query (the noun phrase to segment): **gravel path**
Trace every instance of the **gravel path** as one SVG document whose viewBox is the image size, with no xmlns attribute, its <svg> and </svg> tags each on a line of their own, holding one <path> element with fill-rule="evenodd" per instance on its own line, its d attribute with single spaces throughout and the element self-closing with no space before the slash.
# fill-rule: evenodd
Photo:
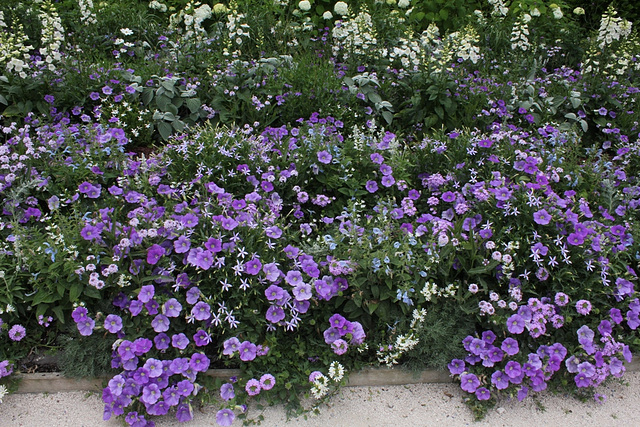
<svg viewBox="0 0 640 427">
<path fill-rule="evenodd" d="M 462 401 L 463 393 L 456 384 L 425 384 L 377 387 L 346 387 L 316 416 L 309 416 L 307 420 L 300 418 L 287 422 L 282 407 L 272 407 L 262 411 L 252 410 L 253 416 L 264 415 L 263 426 L 319 427 L 410 426 L 476 426 L 481 427 L 554 426 L 571 427 L 596 426 L 600 427 L 640 425 L 640 372 L 628 372 L 625 376 L 626 384 L 614 383 L 603 388 L 602 393 L 607 395 L 607 401 L 602 404 L 591 402 L 582 403 L 572 398 L 543 393 L 537 401 L 529 399 L 522 403 L 515 401 L 503 401 L 482 422 L 474 422 L 471 414 Z M 63 392 L 47 394 L 17 394 L 6 396 L 0 407 L 0 427 L 96 427 L 123 426 L 120 420 L 102 421 L 102 401 L 97 393 L 77 392 Z M 171 417 L 163 418 L 156 422 L 158 427 L 179 426 L 216 426 L 215 415 L 217 408 L 205 408 L 204 412 L 196 409 L 192 423 L 181 424 Z M 232 425 L 241 426 L 241 422 L 237 421 Z"/>
</svg>

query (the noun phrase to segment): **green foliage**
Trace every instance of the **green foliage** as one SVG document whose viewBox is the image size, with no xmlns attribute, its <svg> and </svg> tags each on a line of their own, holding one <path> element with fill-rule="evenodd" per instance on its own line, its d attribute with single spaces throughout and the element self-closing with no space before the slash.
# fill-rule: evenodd
<svg viewBox="0 0 640 427">
<path fill-rule="evenodd" d="M 451 32 L 465 25 L 472 14 L 474 10 L 482 9 L 484 5 L 484 1 L 450 0 L 416 0 L 411 2 L 411 12 L 408 17 L 408 21 L 410 25 L 414 26 L 416 32 L 420 33 L 426 30 L 431 23 L 436 24 L 443 34 L 447 32 Z"/>
<path fill-rule="evenodd" d="M 476 320 L 463 310 L 456 300 L 444 299 L 438 302 L 437 310 L 432 307 L 428 307 L 425 319 L 421 324 L 416 333 L 419 343 L 415 348 L 407 353 L 404 362 L 408 368 L 416 370 L 429 369 L 443 369 L 453 359 L 463 359 L 466 355 L 463 348 L 454 344 L 462 341 L 466 336 L 474 333 L 476 328 Z"/>
<path fill-rule="evenodd" d="M 61 335 L 56 343 L 60 346 L 61 350 L 57 355 L 59 367 L 65 376 L 71 378 L 99 378 L 113 372 L 111 365 L 111 357 L 112 347 L 114 340 L 109 334 L 104 335 L 80 336 L 77 332 L 70 335 Z"/>
</svg>

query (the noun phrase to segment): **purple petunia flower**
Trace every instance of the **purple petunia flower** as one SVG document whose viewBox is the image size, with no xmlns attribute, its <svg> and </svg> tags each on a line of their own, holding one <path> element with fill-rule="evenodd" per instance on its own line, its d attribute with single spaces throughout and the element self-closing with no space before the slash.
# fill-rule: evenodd
<svg viewBox="0 0 640 427">
<path fill-rule="evenodd" d="M 594 339 L 595 335 L 594 331 L 590 329 L 587 325 L 584 325 L 580 328 L 579 328 L 577 332 L 578 338 L 579 343 L 584 346 L 592 344 Z"/>
<path fill-rule="evenodd" d="M 266 278 L 268 281 L 273 282 L 277 281 L 280 276 L 280 271 L 278 268 L 276 263 L 271 263 L 267 264 L 264 264 L 262 268 Z"/>
<path fill-rule="evenodd" d="M 81 235 L 83 239 L 89 241 L 99 239 L 102 231 L 101 227 L 88 224 L 81 230 Z"/>
<path fill-rule="evenodd" d="M 148 249 L 147 254 L 147 263 L 154 265 L 158 262 L 161 257 L 165 255 L 166 252 L 165 248 L 157 244 L 154 244 Z"/>
<path fill-rule="evenodd" d="M 197 346 L 205 346 L 211 343 L 212 339 L 210 335 L 204 330 L 200 329 L 202 330 L 200 330 L 194 334 L 193 338 L 196 345 Z"/>
<path fill-rule="evenodd" d="M 525 322 L 522 316 L 518 314 L 514 314 L 507 319 L 507 328 L 510 333 L 515 334 L 521 334 L 524 330 L 525 326 Z"/>
<path fill-rule="evenodd" d="M 281 307 L 272 305 L 273 306 L 270 306 L 265 315 L 266 319 L 273 323 L 277 323 L 285 318 L 285 314 L 283 309 Z"/>
<path fill-rule="evenodd" d="M 86 318 L 81 321 L 77 323 L 77 328 L 81 335 L 86 336 L 90 336 L 92 333 L 95 326 L 95 321 L 87 316 Z M 24 328 L 22 328 L 22 335 L 16 340 L 12 334 L 12 332 L 16 327 L 21 325 L 15 325 L 9 332 L 9 336 L 13 341 L 18 341 L 24 337 Z"/>
<path fill-rule="evenodd" d="M 616 308 L 612 308 L 609 310 L 609 314 L 611 318 L 616 324 L 620 324 L 623 320 L 623 318 L 620 310 Z"/>
<path fill-rule="evenodd" d="M 239 349 L 240 345 L 240 341 L 235 337 L 228 339 L 223 343 L 223 354 L 226 355 L 231 356 Z"/>
<path fill-rule="evenodd" d="M 584 238 L 585 237 L 580 234 L 576 233 L 570 233 L 567 237 L 567 241 L 570 245 L 575 246 L 576 246 L 580 245 L 584 243 Z"/>
<path fill-rule="evenodd" d="M 384 175 L 381 180 L 381 184 L 385 187 L 391 187 L 395 182 L 395 180 L 393 176 L 391 175 Z"/>
<path fill-rule="evenodd" d="M 463 360 L 457 359 L 453 359 L 448 365 L 449 372 L 453 375 L 458 375 L 462 374 L 465 370 L 465 363 Z"/>
<path fill-rule="evenodd" d="M 381 164 L 379 168 L 380 172 L 385 176 L 390 175 L 393 173 L 393 169 L 388 165 L 384 164 Z"/>
<path fill-rule="evenodd" d="M 220 391 L 220 396 L 226 401 L 233 399 L 235 397 L 235 393 L 233 385 L 229 383 L 226 383 L 221 386 Z"/>
<path fill-rule="evenodd" d="M 591 379 L 588 377 L 583 373 L 579 373 L 575 376 L 574 380 L 577 387 L 581 388 L 585 387 L 589 387 L 591 384 Z"/>
<path fill-rule="evenodd" d="M 132 301 L 131 301 L 128 308 L 132 316 L 134 317 L 140 314 L 144 305 L 143 301 L 138 300 L 134 300 Z"/>
<path fill-rule="evenodd" d="M 265 233 L 268 237 L 276 239 L 280 238 L 282 235 L 282 231 L 279 227 L 274 225 L 275 226 L 268 227 L 265 229 Z"/>
<path fill-rule="evenodd" d="M 169 318 L 161 314 L 159 314 L 152 320 L 151 324 L 155 332 L 166 332 L 169 328 L 170 323 Z"/>
<path fill-rule="evenodd" d="M 326 329 L 323 333 L 323 335 L 324 339 L 327 344 L 331 344 L 336 340 L 340 338 L 340 332 L 337 328 L 331 327 Z"/>
<path fill-rule="evenodd" d="M 480 400 L 487 400 L 491 398 L 490 392 L 487 388 L 483 387 L 481 387 L 476 390 L 475 394 L 477 399 Z"/>
<path fill-rule="evenodd" d="M 190 250 L 190 246 L 191 244 L 190 239 L 183 235 L 181 236 L 175 240 L 173 245 L 176 253 L 185 253 L 189 251 Z"/>
<path fill-rule="evenodd" d="M 156 348 L 157 349 L 161 351 L 169 348 L 170 339 L 168 335 L 163 332 L 156 335 L 153 340 Z"/>
<path fill-rule="evenodd" d="M 243 341 L 240 345 L 238 349 L 241 360 L 246 361 L 250 361 L 256 359 L 256 349 L 257 349 L 256 345 L 248 341 Z"/>
<path fill-rule="evenodd" d="M 73 312 L 72 313 L 72 317 L 75 322 L 78 322 L 87 318 L 88 312 L 88 310 L 84 307 L 80 306 L 76 308 L 75 308 Z"/>
<path fill-rule="evenodd" d="M 196 372 L 203 372 L 207 370 L 210 364 L 209 358 L 205 355 L 201 353 L 195 353 L 191 356 L 190 363 L 190 367 Z"/>
<path fill-rule="evenodd" d="M 235 418 L 235 415 L 233 411 L 227 408 L 224 409 L 220 410 L 219 410 L 216 415 L 216 420 L 219 425 L 224 427 L 231 426 Z"/>
<path fill-rule="evenodd" d="M 550 214 L 544 209 L 541 209 L 533 214 L 534 222 L 535 222 L 540 225 L 548 225 L 552 218 Z"/>
<path fill-rule="evenodd" d="M 244 266 L 244 271 L 248 274 L 253 275 L 257 275 L 260 271 L 262 267 L 262 265 L 259 259 L 255 258 L 246 263 Z"/>
<path fill-rule="evenodd" d="M 143 367 L 143 368 L 147 370 L 149 378 L 156 378 L 161 376 L 163 372 L 163 365 L 162 361 L 154 358 L 148 358 Z"/>
<path fill-rule="evenodd" d="M 276 285 L 270 285 L 265 291 L 265 295 L 268 301 L 276 301 L 282 299 L 284 295 L 284 290 L 280 287 Z"/>
<path fill-rule="evenodd" d="M 466 391 L 470 393 L 475 393 L 480 384 L 480 382 L 476 375 L 468 373 L 470 374 L 464 374 L 460 376 L 462 390 Z"/>
<path fill-rule="evenodd" d="M 293 293 L 296 300 L 299 301 L 303 301 L 311 299 L 312 295 L 312 289 L 311 285 L 305 283 L 301 283 L 303 284 L 298 285 L 293 289 Z"/>
<path fill-rule="evenodd" d="M 182 350 L 183 350 L 188 346 L 189 342 L 189 340 L 187 336 L 183 333 L 178 333 L 180 334 L 174 334 L 171 339 L 172 345 L 172 347 Z"/>
<path fill-rule="evenodd" d="M 185 358 L 177 358 L 171 361 L 170 360 L 169 370 L 175 374 L 181 374 L 189 369 L 189 359 Z"/>
<path fill-rule="evenodd" d="M 296 286 L 302 283 L 303 283 L 303 281 L 302 276 L 300 272 L 296 270 L 291 270 L 289 271 L 288 271 L 285 277 L 285 281 L 290 285 L 292 286 Z"/>
<path fill-rule="evenodd" d="M 376 181 L 370 180 L 368 182 L 367 180 L 365 187 L 367 191 L 371 193 L 375 193 L 378 189 L 378 186 Z"/>
<path fill-rule="evenodd" d="M 180 314 L 182 309 L 182 305 L 174 298 L 170 298 L 172 299 L 167 300 L 163 306 L 163 314 L 168 317 L 178 317 Z"/>
<path fill-rule="evenodd" d="M 109 314 L 105 319 L 104 324 L 104 328 L 111 333 L 116 333 L 120 331 L 121 330 L 123 326 L 121 317 L 117 315 L 113 314 Z"/>
<path fill-rule="evenodd" d="M 176 386 L 178 390 L 178 394 L 182 396 L 187 397 L 192 393 L 194 389 L 194 384 L 190 381 L 185 379 L 177 383 Z M 187 359 L 187 363 L 188 365 L 188 361 Z M 187 370 L 185 368 L 185 370 L 183 372 Z"/>
<path fill-rule="evenodd" d="M 505 339 L 502 343 L 501 348 L 506 354 L 511 356 L 517 354 L 519 351 L 519 347 L 518 342 L 514 339 L 510 337 Z"/>
<path fill-rule="evenodd" d="M 150 351 L 153 345 L 152 341 L 146 338 L 141 337 L 134 340 L 133 344 L 134 352 L 136 356 L 140 356 L 145 354 L 149 351 Z"/>
<path fill-rule="evenodd" d="M 328 152 L 324 150 L 317 153 L 317 157 L 319 162 L 324 164 L 328 164 L 330 163 L 332 159 L 332 155 Z"/>
<path fill-rule="evenodd" d="M 155 290 L 154 285 L 144 285 L 146 286 L 142 286 L 140 291 L 138 295 L 138 299 L 140 302 L 145 303 L 150 302 L 153 297 L 155 293 Z"/>
<path fill-rule="evenodd" d="M 194 306 L 191 311 L 191 313 L 196 320 L 201 321 L 208 320 L 211 316 L 211 307 L 207 303 L 203 301 L 198 301 Z"/>
<path fill-rule="evenodd" d="M 223 217 L 225 218 L 222 218 L 221 223 L 222 228 L 228 231 L 230 231 L 236 228 L 239 224 L 237 221 L 232 218 L 227 217 Z"/>
</svg>

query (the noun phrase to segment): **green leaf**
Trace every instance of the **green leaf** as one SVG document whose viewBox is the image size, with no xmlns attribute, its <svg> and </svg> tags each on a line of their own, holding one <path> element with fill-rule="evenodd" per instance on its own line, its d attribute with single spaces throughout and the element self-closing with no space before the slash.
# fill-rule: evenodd
<svg viewBox="0 0 640 427">
<path fill-rule="evenodd" d="M 201 100 L 198 98 L 188 98 L 190 99 L 186 99 L 185 103 L 187 108 L 189 109 L 190 113 L 194 113 L 198 111 L 200 109 L 201 105 Z"/>
<path fill-rule="evenodd" d="M 389 125 L 392 123 L 393 119 L 393 115 L 392 113 L 388 111 L 384 111 L 383 113 L 382 111 L 382 116 Z"/>
<path fill-rule="evenodd" d="M 143 90 L 142 97 L 142 101 L 145 106 L 148 106 L 152 100 L 154 96 L 154 92 L 152 88 L 146 88 Z"/>
<path fill-rule="evenodd" d="M 52 303 L 59 300 L 59 299 L 55 294 L 49 293 L 42 289 L 40 289 L 36 294 L 32 302 L 32 306 L 36 306 L 40 304 L 47 303 Z"/>
<path fill-rule="evenodd" d="M 156 97 L 156 104 L 158 108 L 162 111 L 167 111 L 168 105 L 172 105 L 171 103 L 171 99 L 165 95 L 161 95 Z"/>
<path fill-rule="evenodd" d="M 73 302 L 77 301 L 84 287 L 83 283 L 78 282 L 74 282 L 70 288 L 69 291 L 69 302 Z"/>
<path fill-rule="evenodd" d="M 87 297 L 96 299 L 100 299 L 103 297 L 102 296 L 99 290 L 93 287 L 86 287 L 83 293 L 84 296 Z"/>
<path fill-rule="evenodd" d="M 0 94 L 0 103 L 5 104 L 3 105 L 8 105 L 8 101 L 7 100 L 4 96 Z"/>
<path fill-rule="evenodd" d="M 368 98 L 370 102 L 377 103 L 381 102 L 382 100 L 382 99 L 378 93 L 372 92 L 368 94 Z"/>
<path fill-rule="evenodd" d="M 488 272 L 494 269 L 499 263 L 499 261 L 493 260 L 490 263 L 485 266 L 476 267 L 469 270 L 468 269 L 468 274 L 471 275 L 483 274 Z"/>
<path fill-rule="evenodd" d="M 61 306 L 57 305 L 52 307 L 52 310 L 54 314 L 59 322 L 64 324 L 65 322 L 65 320 L 63 310 Z"/>
<path fill-rule="evenodd" d="M 174 85 L 175 87 L 175 82 L 170 80 L 166 80 L 161 82 L 161 86 L 167 91 L 173 94 L 175 94 L 175 90 Z"/>
<path fill-rule="evenodd" d="M 369 314 L 373 314 L 378 308 L 380 305 L 380 303 L 375 303 L 369 302 L 367 305 L 367 307 Z"/>
<path fill-rule="evenodd" d="M 160 121 L 157 124 L 158 131 L 163 140 L 167 140 L 171 134 L 172 132 L 172 126 L 168 123 Z M 144 279 L 148 279 L 150 278 L 146 278 Z"/>
<path fill-rule="evenodd" d="M 376 299 L 378 299 L 380 296 L 380 291 L 378 286 L 376 285 L 371 285 L 370 289 L 372 296 Z"/>
<path fill-rule="evenodd" d="M 176 131 L 181 132 L 184 130 L 185 126 L 184 122 L 180 121 L 181 120 L 177 120 L 172 122 L 172 126 Z"/>
</svg>

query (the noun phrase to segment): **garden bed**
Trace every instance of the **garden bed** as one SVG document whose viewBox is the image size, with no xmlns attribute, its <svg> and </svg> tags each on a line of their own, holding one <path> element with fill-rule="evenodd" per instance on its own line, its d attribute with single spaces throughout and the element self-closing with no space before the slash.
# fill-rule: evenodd
<svg viewBox="0 0 640 427">
<path fill-rule="evenodd" d="M 0 355 L 0 378 L 21 375 L 24 390 L 103 387 L 104 417 L 121 416 L 132 426 L 152 424 L 146 417 L 173 413 L 180 422 L 192 419 L 192 403 L 217 398 L 219 424 L 229 425 L 255 395 L 301 413 L 307 398 L 319 404 L 341 385 L 374 385 L 457 380 L 468 395 L 467 403 L 478 414 L 504 396 L 522 398 L 550 387 L 602 399 L 597 388 L 607 379 L 621 377 L 640 346 L 640 123 L 640 56 L 637 32 L 612 7 L 593 17 L 575 0 L 550 4 L 535 0 L 451 2 L 397 1 L 229 1 L 212 6 L 194 1 L 43 1 L 0 6 L 0 45 L 12 47 L 0 53 Z M 35 347 L 60 357 L 59 369 L 78 379 L 112 372 L 108 378 L 69 380 L 57 373 L 55 360 L 27 356 Z M 448 6 L 470 12 L 449 15 Z M 399 365 L 420 373 L 384 368 Z"/>
</svg>

